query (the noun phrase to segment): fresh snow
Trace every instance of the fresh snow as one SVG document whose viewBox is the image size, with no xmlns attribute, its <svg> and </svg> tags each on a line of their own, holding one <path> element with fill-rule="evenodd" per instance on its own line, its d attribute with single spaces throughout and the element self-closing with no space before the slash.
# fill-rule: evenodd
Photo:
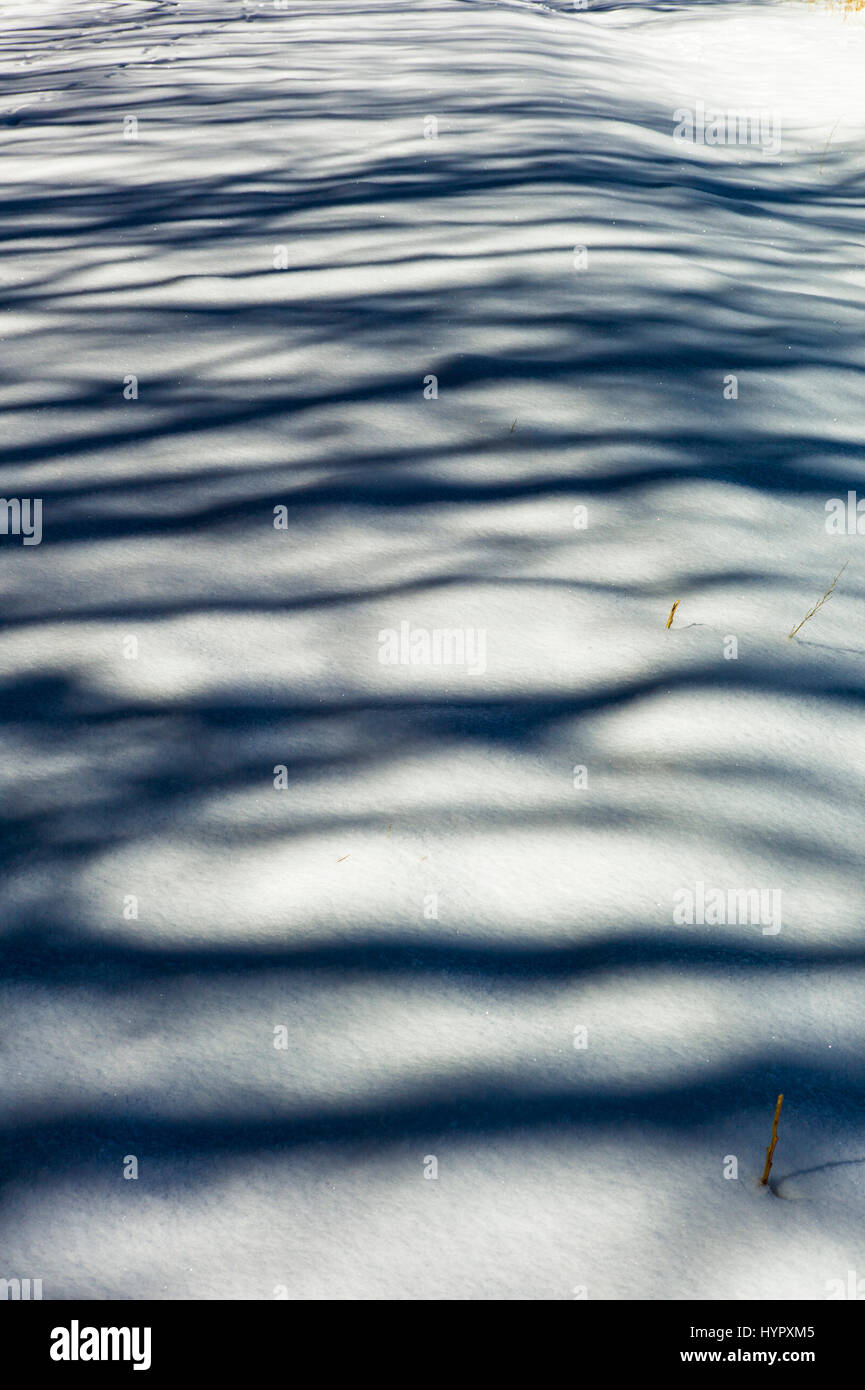
<svg viewBox="0 0 865 1390">
<path fill-rule="evenodd" d="M 0 59 L 3 498 L 42 499 L 43 543 L 0 536 L 2 757 L 0 1277 L 41 1278 L 49 1299 L 823 1299 L 834 1280 L 865 1276 L 865 614 L 865 540 L 827 532 L 826 502 L 861 488 L 865 15 L 815 0 L 668 4 L 445 0 L 43 0 L 3 5 Z M 677 895 L 697 889 L 781 891 L 782 926 L 674 921 Z M 675 111 L 771 112 L 781 152 L 675 141 Z M 484 662 L 469 666 L 382 664 L 379 633 L 444 629 L 485 634 Z M 758 1186 L 777 1093 L 785 1095 L 770 1191 Z M 787 637 L 848 561 L 834 594 L 792 641 Z"/>
</svg>

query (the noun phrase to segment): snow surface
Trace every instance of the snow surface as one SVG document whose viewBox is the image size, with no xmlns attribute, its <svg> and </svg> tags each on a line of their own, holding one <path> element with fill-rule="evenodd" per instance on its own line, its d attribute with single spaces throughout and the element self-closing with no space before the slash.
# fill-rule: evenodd
<svg viewBox="0 0 865 1390">
<path fill-rule="evenodd" d="M 861 485 L 865 18 L 822 3 L 546 4 L 502 0 L 138 0 L 4 2 L 0 55 L 3 496 L 43 499 L 43 544 L 0 536 L 2 757 L 0 1277 L 43 1278 L 45 1298 L 638 1299 L 826 1298 L 827 1281 L 865 1275 L 865 884 L 865 638 L 863 538 L 827 534 L 825 502 Z M 382 665 L 378 633 L 401 626 L 484 631 L 486 668 Z M 676 893 L 696 885 L 781 891 L 782 927 L 676 924 Z M 781 153 L 673 140 L 676 109 L 771 111 L 783 133 Z M 785 1095 L 771 1191 L 758 1187 L 777 1092 Z M 786 638 L 849 561 L 831 598 L 791 642 Z"/>
</svg>

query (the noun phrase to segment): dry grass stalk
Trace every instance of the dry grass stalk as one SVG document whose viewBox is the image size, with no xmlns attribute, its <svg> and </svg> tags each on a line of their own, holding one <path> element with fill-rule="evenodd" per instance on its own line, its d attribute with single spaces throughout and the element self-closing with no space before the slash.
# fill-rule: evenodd
<svg viewBox="0 0 865 1390">
<path fill-rule="evenodd" d="M 778 1138 L 778 1123 L 783 1100 L 783 1094 L 779 1094 L 777 1101 L 773 1122 L 771 1142 L 766 1151 L 766 1161 L 761 1181 L 761 1185 L 765 1186 L 768 1182 L 769 1175 L 772 1163 L 774 1151 Z"/>
<path fill-rule="evenodd" d="M 788 638 L 792 638 L 801 628 L 822 606 L 831 595 L 841 575 L 846 568 L 850 561 L 846 561 L 822 597 L 797 625 L 788 633 Z"/>
</svg>

